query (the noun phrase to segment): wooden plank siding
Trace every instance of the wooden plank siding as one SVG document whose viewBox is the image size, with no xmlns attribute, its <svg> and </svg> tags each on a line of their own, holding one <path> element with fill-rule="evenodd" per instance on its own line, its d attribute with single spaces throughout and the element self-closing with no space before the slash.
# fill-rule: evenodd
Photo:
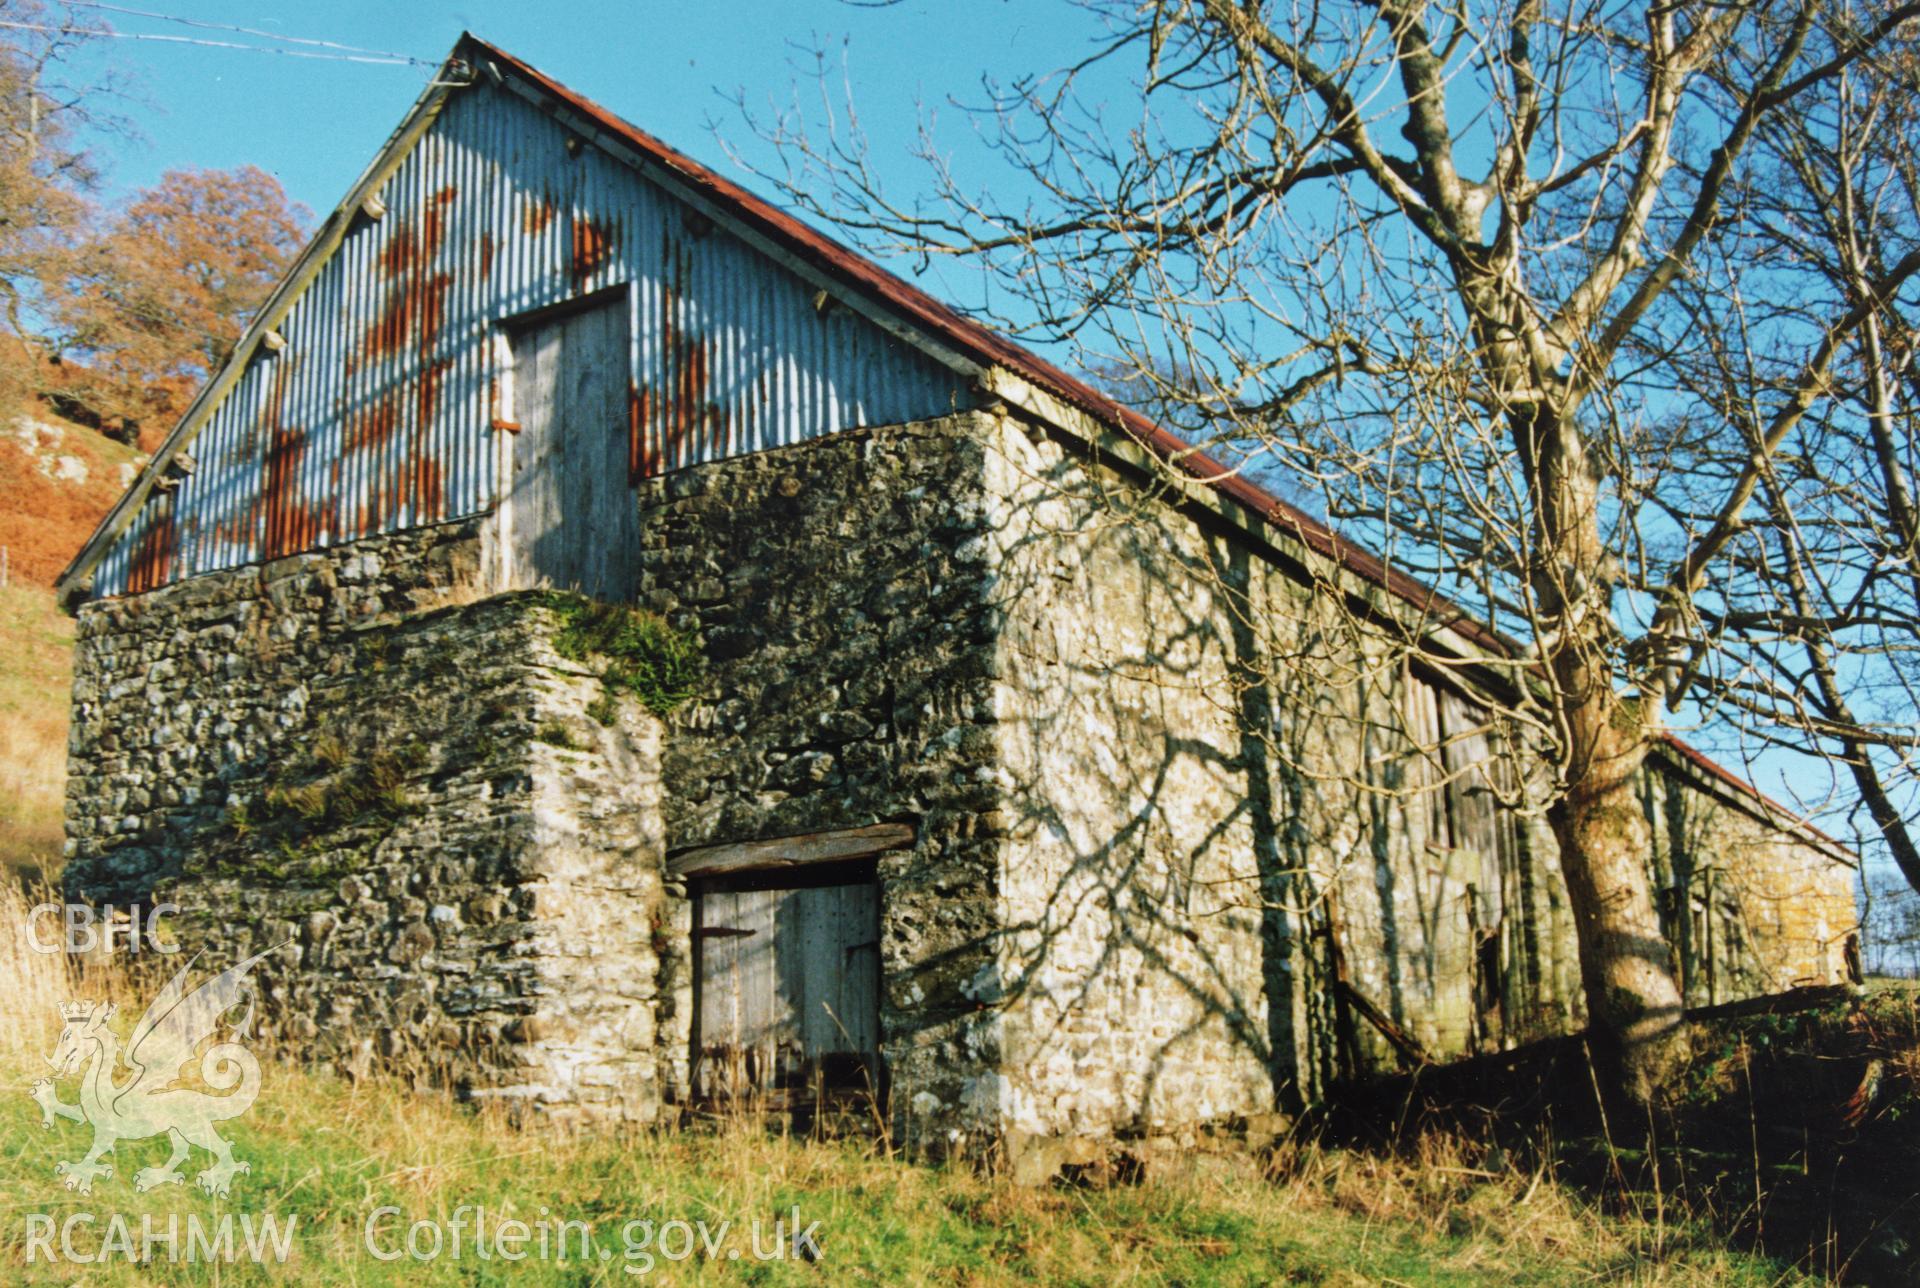
<svg viewBox="0 0 1920 1288">
<path fill-rule="evenodd" d="M 1427 889 L 1421 903 L 1424 948 L 1436 979 L 1455 978 L 1464 986 L 1463 1029 L 1449 1035 L 1447 1044 L 1462 1052 L 1495 1049 L 1529 1037 L 1531 1021 L 1528 1003 L 1539 974 L 1537 945 L 1533 942 L 1535 909 L 1523 820 L 1501 801 L 1516 796 L 1515 770 L 1504 750 L 1502 730 L 1492 712 L 1441 678 L 1411 667 L 1407 676 L 1403 715 L 1411 748 L 1407 811 L 1425 862 Z"/>
<path fill-rule="evenodd" d="M 716 876 L 739 872 L 788 869 L 865 857 L 912 845 L 916 833 L 910 825 L 885 823 L 859 828 L 701 847 L 674 855 L 668 862 L 668 877 Z"/>
</svg>

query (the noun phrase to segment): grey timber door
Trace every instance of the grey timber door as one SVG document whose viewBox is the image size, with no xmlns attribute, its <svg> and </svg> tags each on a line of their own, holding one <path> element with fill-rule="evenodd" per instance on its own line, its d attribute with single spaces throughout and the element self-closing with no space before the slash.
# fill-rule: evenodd
<svg viewBox="0 0 1920 1288">
<path fill-rule="evenodd" d="M 509 324 L 514 410 L 518 427 L 513 439 L 505 548 L 507 583 L 515 589 L 546 585 L 622 602 L 635 594 L 639 522 L 630 472 L 628 305 L 623 289 L 566 311 L 550 312 Z"/>
<path fill-rule="evenodd" d="M 871 863 L 815 868 L 799 886 L 793 873 L 750 874 L 701 881 L 696 890 L 696 1093 L 709 1099 L 761 1094 L 795 1103 L 809 1093 L 878 1092 L 879 900 Z"/>
</svg>

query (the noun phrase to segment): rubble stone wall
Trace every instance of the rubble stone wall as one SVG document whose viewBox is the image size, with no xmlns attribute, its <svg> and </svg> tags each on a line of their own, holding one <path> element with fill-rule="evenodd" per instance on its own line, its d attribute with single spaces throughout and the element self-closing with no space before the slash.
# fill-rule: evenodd
<svg viewBox="0 0 1920 1288">
<path fill-rule="evenodd" d="M 993 571 L 985 535 L 981 418 L 964 413 L 927 422 L 847 431 L 797 445 L 703 465 L 641 484 L 641 601 L 699 644 L 706 674 L 701 695 L 675 716 L 661 765 L 670 850 L 896 822 L 915 827 L 914 845 L 879 856 L 882 1050 L 897 1136 L 915 1149 L 936 1153 L 985 1148 L 997 1137 L 997 1101 L 989 1092 L 1001 1063 L 995 1011 L 978 986 L 997 941 L 1004 795 L 995 764 Z M 684 1065 L 692 1003 L 691 973 L 673 975 L 669 1042 Z M 677 960 L 691 960 L 687 892 L 676 890 L 668 918 Z"/>
<path fill-rule="evenodd" d="M 602 690 L 595 672 L 552 651 L 553 619 L 540 593 L 479 597 L 479 526 L 454 523 L 187 580 L 151 593 L 85 605 L 78 627 L 68 793 L 68 886 L 91 900 L 178 904 L 168 923 L 205 969 L 273 950 L 259 968 L 262 1035 L 291 1054 L 361 1072 L 379 1068 L 565 1114 L 585 1110 L 647 1120 L 659 1113 L 662 1077 L 654 1031 L 662 839 L 658 802 L 659 723 L 626 698 L 610 727 L 585 714 Z"/>
</svg>

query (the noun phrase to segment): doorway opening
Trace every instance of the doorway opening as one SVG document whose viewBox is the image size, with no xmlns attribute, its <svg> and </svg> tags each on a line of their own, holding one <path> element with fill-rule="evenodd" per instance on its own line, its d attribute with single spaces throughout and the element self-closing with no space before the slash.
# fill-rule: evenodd
<svg viewBox="0 0 1920 1288">
<path fill-rule="evenodd" d="M 789 869 L 738 872 L 693 879 L 696 1000 L 692 1086 L 697 1103 L 707 1107 L 750 1106 L 793 1112 L 797 1126 L 810 1127 L 823 1115 L 883 1123 L 886 1086 L 879 1040 L 879 887 L 872 857 Z"/>
<path fill-rule="evenodd" d="M 637 586 L 639 522 L 631 475 L 632 434 L 629 403 L 631 363 L 629 290 L 620 286 L 502 321 L 496 338 L 492 425 L 508 437 L 500 511 L 502 580 L 504 589 L 545 587 L 574 590 L 611 602 L 631 602 Z"/>
</svg>

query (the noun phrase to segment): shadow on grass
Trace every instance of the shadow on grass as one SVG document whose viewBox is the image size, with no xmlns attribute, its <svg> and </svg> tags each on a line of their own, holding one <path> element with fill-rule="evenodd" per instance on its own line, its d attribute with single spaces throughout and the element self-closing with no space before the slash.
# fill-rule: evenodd
<svg viewBox="0 0 1920 1288">
<path fill-rule="evenodd" d="M 1436 1132 L 1471 1143 L 1484 1170 L 1540 1174 L 1586 1195 L 1602 1211 L 1638 1222 L 1706 1221 L 1732 1244 L 1840 1283 L 1920 1286 L 1920 1006 L 1911 990 L 1881 987 L 1856 1000 L 1830 989 L 1701 1014 L 1691 1022 L 1693 1059 L 1665 1106 L 1651 1113 L 1606 1106 L 1591 1054 L 1583 1038 L 1560 1039 L 1364 1085 L 1338 1087 L 1311 1127 L 1326 1144 L 1402 1156 Z"/>
</svg>

